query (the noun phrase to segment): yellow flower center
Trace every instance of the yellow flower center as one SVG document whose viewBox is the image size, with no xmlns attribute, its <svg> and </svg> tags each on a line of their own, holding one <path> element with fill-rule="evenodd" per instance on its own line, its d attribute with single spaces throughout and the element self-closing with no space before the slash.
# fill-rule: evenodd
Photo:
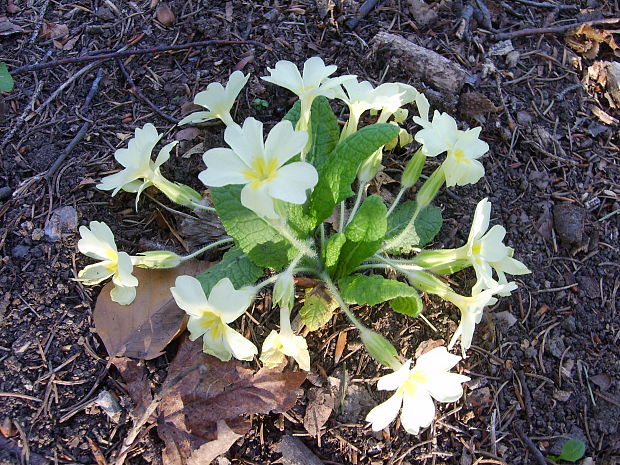
<svg viewBox="0 0 620 465">
<path fill-rule="evenodd" d="M 453 151 L 453 155 L 455 159 L 459 162 L 468 162 L 469 160 L 466 156 L 465 152 L 461 149 L 457 149 Z"/>
<path fill-rule="evenodd" d="M 265 183 L 275 179 L 278 175 L 278 163 L 276 159 L 265 160 L 263 157 L 257 157 L 252 160 L 251 167 L 241 172 L 243 175 L 249 181 L 252 188 L 256 189 Z"/>
<path fill-rule="evenodd" d="M 482 250 L 482 244 L 478 243 L 474 243 L 471 249 L 471 251 L 472 255 L 477 256 L 481 254 Z"/>
<path fill-rule="evenodd" d="M 207 310 L 205 310 L 199 321 L 200 328 L 206 333 L 210 333 L 212 338 L 217 339 L 223 335 L 225 326 L 224 322 L 222 320 L 220 315 Z"/>
<path fill-rule="evenodd" d="M 419 390 L 422 385 L 426 383 L 428 379 L 428 375 L 423 371 L 414 369 L 409 376 L 405 382 L 399 387 L 398 391 L 405 396 L 414 396 L 417 390 Z"/>
</svg>

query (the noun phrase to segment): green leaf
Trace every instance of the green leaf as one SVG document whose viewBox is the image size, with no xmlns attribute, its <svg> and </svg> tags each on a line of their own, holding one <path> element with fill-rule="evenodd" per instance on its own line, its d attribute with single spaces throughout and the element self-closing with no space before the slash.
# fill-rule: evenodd
<svg viewBox="0 0 620 465">
<path fill-rule="evenodd" d="M 312 235 L 316 228 L 317 224 L 316 220 L 309 210 L 307 201 L 306 204 L 300 205 L 289 203 L 284 203 L 287 213 L 287 224 L 296 234 L 299 239 L 306 239 Z"/>
<path fill-rule="evenodd" d="M 392 253 L 403 254 L 409 253 L 415 248 L 422 247 L 433 240 L 441 228 L 442 224 L 442 218 L 441 211 L 437 206 L 429 205 L 419 213 L 409 234 L 401 240 L 401 243 L 391 248 L 388 252 Z M 395 237 L 403 231 L 411 218 L 416 208 L 416 203 L 413 201 L 408 201 L 397 206 L 396 208 L 388 218 L 388 226 L 385 238 L 386 241 Z"/>
<path fill-rule="evenodd" d="M 283 120 L 286 120 L 291 122 L 294 128 L 296 126 L 301 114 L 301 103 L 298 99 L 295 103 L 283 118 Z"/>
<path fill-rule="evenodd" d="M 342 296 L 346 303 L 365 305 L 375 305 L 390 300 L 403 297 L 414 297 L 419 296 L 416 290 L 407 284 L 402 282 L 386 278 L 380 275 L 369 275 L 356 274 L 340 279 L 338 283 Z"/>
<path fill-rule="evenodd" d="M 331 274 L 336 267 L 341 250 L 346 241 L 346 235 L 342 232 L 332 234 L 326 242 L 322 251 L 322 257 L 325 267 Z"/>
<path fill-rule="evenodd" d="M 200 282 L 206 295 L 208 296 L 213 286 L 223 278 L 228 277 L 231 281 L 236 289 L 238 289 L 246 285 L 254 284 L 263 274 L 263 269 L 255 265 L 243 251 L 237 247 L 233 247 L 224 254 L 221 261 L 196 277 Z"/>
<path fill-rule="evenodd" d="M 390 301 L 389 304 L 394 311 L 413 317 L 417 317 L 423 312 L 424 308 L 422 300 L 419 294 L 416 291 L 416 295 L 412 296 L 404 297 L 398 297 Z"/>
<path fill-rule="evenodd" d="M 366 198 L 352 220 L 345 229 L 346 243 L 342 246 L 336 267 L 333 273 L 333 277 L 337 279 L 348 275 L 367 258 L 373 255 L 379 248 L 385 235 L 387 227 L 387 218 L 386 220 L 387 209 L 381 198 L 377 195 L 373 195 Z"/>
<path fill-rule="evenodd" d="M 14 81 L 8 70 L 6 64 L 0 61 L 0 92 L 11 92 L 14 87 Z"/>
<path fill-rule="evenodd" d="M 306 291 L 306 295 L 304 304 L 300 310 L 300 316 L 302 321 L 308 328 L 311 331 L 318 329 L 329 321 L 338 305 L 325 290 L 323 286 L 319 285 L 313 289 Z"/>
<path fill-rule="evenodd" d="M 361 163 L 379 148 L 397 136 L 399 130 L 397 126 L 389 124 L 374 124 L 365 127 L 338 144 L 322 168 L 317 185 L 314 189 L 310 199 L 309 207 L 318 224 L 323 221 L 331 215 L 335 206 L 354 194 L 351 187 Z"/>
<path fill-rule="evenodd" d="M 563 446 L 558 460 L 563 460 L 567 461 L 574 462 L 582 458 L 585 454 L 586 447 L 584 441 L 571 439 L 566 442 Z"/>
<path fill-rule="evenodd" d="M 257 266 L 265 268 L 281 269 L 295 256 L 296 250 L 288 241 L 256 214 L 242 205 L 240 199 L 240 192 L 243 187 L 235 184 L 211 189 L 212 200 L 224 227 L 229 235 L 234 238 L 236 243 Z"/>
<path fill-rule="evenodd" d="M 323 96 L 319 96 L 314 99 L 311 108 L 310 124 L 311 144 L 310 149 L 306 157 L 306 161 L 313 164 L 319 173 L 321 172 L 323 167 L 329 159 L 330 155 L 337 145 L 340 137 L 340 130 L 336 116 L 334 114 L 327 98 Z"/>
</svg>

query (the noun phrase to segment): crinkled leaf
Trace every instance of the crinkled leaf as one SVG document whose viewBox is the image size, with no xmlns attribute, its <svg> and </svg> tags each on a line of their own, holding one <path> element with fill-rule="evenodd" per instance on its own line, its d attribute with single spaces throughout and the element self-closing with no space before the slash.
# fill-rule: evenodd
<svg viewBox="0 0 620 465">
<path fill-rule="evenodd" d="M 333 314 L 333 312 L 338 306 L 336 302 L 327 292 L 322 284 L 321 284 L 310 290 L 307 290 L 304 304 L 300 311 L 300 316 L 302 321 L 308 328 L 311 331 L 318 329 L 328 322 Z"/>
<path fill-rule="evenodd" d="M 329 237 L 322 251 L 322 257 L 325 268 L 331 273 L 335 270 L 341 250 L 346 241 L 346 236 L 344 232 L 338 232 Z"/>
<path fill-rule="evenodd" d="M 296 126 L 301 114 L 301 103 L 298 99 L 295 103 L 283 118 L 283 120 L 290 121 L 294 127 Z"/>
<path fill-rule="evenodd" d="M 385 235 L 387 227 L 387 218 L 386 220 L 387 209 L 381 198 L 375 194 L 366 198 L 352 220 L 345 229 L 346 242 L 341 249 L 337 264 L 333 272 L 333 276 L 337 279 L 348 275 L 367 258 L 373 255 L 379 248 Z"/>
<path fill-rule="evenodd" d="M 337 282 L 343 298 L 347 303 L 365 305 L 376 305 L 380 303 L 400 297 L 413 297 L 418 296 L 417 290 L 405 283 L 391 279 L 386 278 L 380 275 L 369 275 L 355 274 L 341 279 Z"/>
<path fill-rule="evenodd" d="M 230 185 L 211 189 L 211 194 L 214 205 L 227 233 L 235 239 L 236 243 L 256 265 L 265 268 L 272 268 L 278 270 L 285 266 L 294 256 L 296 251 L 288 241 L 262 219 L 241 204 L 240 197 L 242 186 L 238 185 Z"/>
<path fill-rule="evenodd" d="M 257 279 L 261 277 L 263 273 L 263 269 L 254 264 L 244 252 L 239 247 L 233 247 L 224 254 L 221 261 L 196 277 L 200 282 L 206 295 L 208 295 L 215 284 L 225 277 L 229 278 L 236 289 L 255 283 Z"/>
<path fill-rule="evenodd" d="M 388 252 L 396 254 L 404 254 L 409 253 L 415 248 L 422 247 L 433 240 L 441 228 L 442 224 L 442 217 L 441 210 L 437 207 L 433 205 L 429 205 L 419 213 L 410 232 L 403 237 L 398 245 L 394 245 Z M 409 201 L 399 205 L 388 218 L 388 226 L 385 238 L 386 241 L 394 238 L 400 234 L 405 228 L 414 213 L 416 206 L 415 201 Z"/>
<path fill-rule="evenodd" d="M 299 205 L 290 203 L 286 203 L 285 205 L 287 213 L 287 223 L 291 229 L 294 231 L 298 238 L 302 239 L 306 239 L 311 236 L 315 229 L 316 229 L 317 223 L 314 217 L 309 210 L 308 204 Z"/>
<path fill-rule="evenodd" d="M 0 62 L 0 92 L 11 92 L 14 87 L 14 81 L 5 63 Z"/>
<path fill-rule="evenodd" d="M 110 282 L 105 285 L 98 296 L 93 316 L 95 328 L 103 342 L 110 356 L 122 356 L 150 360 L 161 355 L 166 346 L 183 330 L 186 317 L 186 313 L 178 307 L 169 289 L 174 285 L 176 277 L 183 274 L 194 275 L 208 267 L 208 263 L 190 259 L 176 268 L 160 270 L 148 270 L 134 267 L 133 273 L 139 281 L 136 298 L 130 305 L 120 305 L 110 299 L 110 291 L 114 284 Z"/>
<path fill-rule="evenodd" d="M 318 224 L 330 216 L 335 206 L 354 194 L 351 187 L 356 177 L 360 164 L 378 149 L 398 135 L 399 127 L 389 124 L 374 124 L 364 127 L 338 144 L 321 170 L 318 183 L 314 189 L 310 199 L 309 207 Z"/>
<path fill-rule="evenodd" d="M 157 432 L 166 445 L 162 455 L 165 465 L 207 464 L 211 461 L 206 459 L 223 453 L 234 442 L 235 434 L 242 435 L 249 431 L 251 424 L 247 419 L 246 415 L 286 411 L 294 405 L 297 397 L 296 391 L 305 379 L 306 372 L 280 372 L 263 368 L 256 373 L 244 367 L 236 360 L 225 362 L 204 354 L 200 342 L 192 342 L 186 337 L 180 343 L 178 352 L 169 367 L 165 386 L 173 380 L 174 384 L 167 390 L 160 404 Z"/>
<path fill-rule="evenodd" d="M 306 161 L 313 164 L 319 173 L 321 172 L 323 167 L 338 144 L 340 135 L 340 131 L 337 119 L 331 107 L 327 98 L 323 96 L 319 96 L 314 99 L 311 109 L 310 124 L 311 146 L 307 156 Z"/>
<path fill-rule="evenodd" d="M 424 308 L 422 300 L 419 294 L 417 292 L 412 296 L 402 297 L 398 297 L 390 301 L 389 304 L 394 311 L 414 317 L 418 316 L 423 312 Z"/>
</svg>

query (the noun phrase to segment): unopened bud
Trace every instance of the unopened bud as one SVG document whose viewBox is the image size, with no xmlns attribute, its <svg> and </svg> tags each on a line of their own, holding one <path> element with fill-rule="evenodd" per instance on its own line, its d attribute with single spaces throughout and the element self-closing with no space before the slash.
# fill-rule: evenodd
<svg viewBox="0 0 620 465">
<path fill-rule="evenodd" d="M 172 182 L 162 177 L 154 180 L 153 183 L 158 189 L 172 201 L 180 205 L 188 207 L 193 207 L 195 203 L 199 202 L 202 198 L 198 192 L 186 185 L 179 183 Z"/>
<path fill-rule="evenodd" d="M 175 268 L 182 262 L 182 258 L 174 252 L 160 250 L 156 251 L 148 251 L 140 253 L 136 256 L 132 257 L 132 261 L 133 265 L 143 268 L 156 269 L 160 269 Z"/>
<path fill-rule="evenodd" d="M 273 303 L 278 305 L 282 308 L 292 308 L 294 303 L 294 278 L 292 273 L 288 270 L 286 270 L 279 276 L 274 286 L 272 295 L 273 297 Z"/>
<path fill-rule="evenodd" d="M 360 331 L 361 339 L 370 355 L 378 362 L 387 367 L 394 369 L 398 369 L 401 364 L 398 358 L 398 353 L 392 344 L 383 336 L 373 331 L 363 327 Z"/>
<path fill-rule="evenodd" d="M 382 147 L 376 151 L 368 158 L 361 164 L 357 177 L 360 183 L 365 184 L 374 178 L 380 169 L 381 165 L 383 151 Z"/>
<path fill-rule="evenodd" d="M 426 160 L 426 156 L 422 152 L 422 150 L 418 150 L 409 161 L 402 174 L 401 183 L 404 188 L 410 188 L 416 183 L 419 178 Z"/>
<path fill-rule="evenodd" d="M 429 293 L 438 295 L 442 297 L 451 292 L 451 288 L 441 280 L 429 273 L 421 271 L 408 271 L 406 275 L 411 284 L 415 287 L 421 290 Z"/>
<path fill-rule="evenodd" d="M 416 201 L 419 211 L 429 205 L 445 181 L 445 175 L 441 166 L 435 170 L 422 186 L 416 197 Z"/>
</svg>

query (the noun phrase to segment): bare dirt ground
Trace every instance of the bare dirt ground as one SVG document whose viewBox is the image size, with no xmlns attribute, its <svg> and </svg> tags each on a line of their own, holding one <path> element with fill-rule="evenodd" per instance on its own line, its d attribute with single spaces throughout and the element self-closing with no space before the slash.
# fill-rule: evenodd
<svg viewBox="0 0 620 465">
<path fill-rule="evenodd" d="M 15 75 L 16 88 L 0 100 L 0 260 L 0 463 L 46 463 L 112 463 L 131 425 L 127 388 L 115 368 L 106 368 L 106 353 L 93 327 L 92 312 L 99 288 L 85 288 L 71 279 L 88 261 L 76 251 L 77 224 L 55 239 L 48 225 L 61 206 L 77 211 L 78 226 L 94 220 L 107 221 L 117 235 L 119 246 L 131 253 L 158 245 L 183 250 L 174 233 L 181 220 L 145 198 L 136 213 L 131 195 L 110 196 L 93 187 L 102 176 L 117 168 L 111 155 L 136 128 L 149 121 L 182 146 L 166 167 L 170 178 L 202 189 L 195 175 L 204 168 L 198 152 L 185 158 L 179 154 L 202 141 L 209 147 L 221 143 L 222 127 L 215 125 L 180 133 L 171 122 L 187 114 L 194 94 L 213 81 L 223 82 L 235 68 L 253 74 L 236 107 L 236 121 L 254 114 L 269 125 L 279 121 L 294 101 L 288 92 L 266 85 L 259 78 L 280 58 L 300 63 L 314 55 L 370 82 L 403 81 L 427 92 L 433 107 L 456 114 L 464 124 L 480 125 L 491 150 L 483 160 L 488 175 L 477 185 L 441 192 L 437 200 L 446 220 L 435 246 L 460 246 L 466 239 L 475 204 L 486 196 L 493 202 L 493 219 L 508 229 L 507 241 L 533 273 L 518 280 L 520 289 L 487 312 L 463 367 L 472 380 L 463 401 L 441 406 L 433 426 L 415 438 L 396 426 L 375 434 L 362 421 L 367 410 L 382 399 L 367 381 L 382 374 L 364 352 L 352 330 L 342 357 L 335 363 L 335 341 L 349 325 L 341 314 L 326 329 L 309 335 L 314 367 L 295 406 L 288 413 L 252 417 L 252 431 L 236 442 L 227 455 L 229 462 L 241 464 L 278 463 L 277 444 L 286 433 L 298 436 L 325 464 L 541 464 L 569 437 L 585 441 L 588 455 L 599 465 L 620 464 L 620 314 L 618 310 L 619 266 L 619 111 L 609 87 L 592 77 L 594 63 L 619 60 L 613 34 L 599 32 L 620 29 L 620 22 L 598 25 L 568 46 L 566 25 L 620 16 L 617 1 L 595 0 L 556 3 L 524 1 L 440 1 L 384 0 L 351 30 L 344 21 L 358 15 L 358 2 L 318 0 L 243 2 L 173 0 L 168 3 L 175 19 L 167 26 L 156 19 L 156 1 L 93 1 L 0 0 L 0 59 L 11 68 L 127 46 L 138 49 L 210 39 L 255 41 L 265 44 L 207 46 L 110 60 L 76 63 Z M 458 320 L 457 310 L 426 296 L 426 317 L 440 329 L 440 335 L 421 322 L 377 308 L 358 310 L 362 319 L 386 334 L 410 357 L 422 341 L 448 339 Z M 438 53 L 467 70 L 472 77 L 455 93 L 436 88 L 411 72 L 412 63 L 373 40 L 378 32 L 389 32 Z M 332 413 L 319 439 L 306 432 L 303 422 L 311 387 L 326 385 L 328 376 L 341 379 L 345 371 L 349 380 L 343 405 Z M 162 444 L 154 429 L 146 429 L 128 463 L 160 463 Z M 399 190 L 394 178 L 409 155 L 398 152 L 384 162 L 386 175 L 371 188 L 389 198 Z M 167 354 L 146 363 L 151 384 L 157 390 L 176 349 L 173 345 Z M 122 413 L 115 422 L 94 401 L 103 390 L 119 399 Z M 551 27 L 550 35 L 538 30 L 512 37 L 508 49 L 498 47 L 497 33 Z M 251 314 L 264 325 L 272 325 L 259 303 Z M 67 156 L 66 147 L 87 122 L 85 135 Z M 101 80 L 90 105 L 83 104 L 99 73 Z M 472 276 L 459 274 L 463 286 Z"/>
</svg>

